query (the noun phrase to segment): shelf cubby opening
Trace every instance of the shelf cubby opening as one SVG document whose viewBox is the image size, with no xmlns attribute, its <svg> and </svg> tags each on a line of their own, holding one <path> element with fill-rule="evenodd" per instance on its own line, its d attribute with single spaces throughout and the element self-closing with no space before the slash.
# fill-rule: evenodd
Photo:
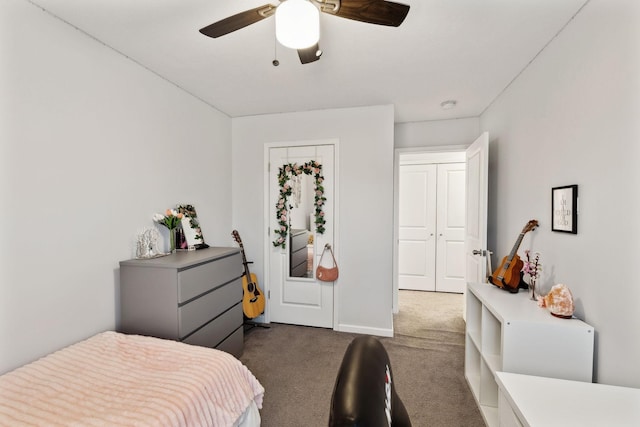
<svg viewBox="0 0 640 427">
<path fill-rule="evenodd" d="M 475 337 L 479 337 L 476 339 L 476 343 L 479 347 L 481 345 L 480 338 L 481 325 L 482 313 L 482 304 L 480 300 L 471 292 L 466 292 L 466 312 L 467 332 Z"/>
<path fill-rule="evenodd" d="M 486 306 L 483 306 L 482 313 L 482 353 L 488 355 L 496 356 L 500 357 L 502 353 L 501 340 L 502 327 L 501 323 Z"/>
<path fill-rule="evenodd" d="M 465 376 L 474 396 L 476 400 L 479 400 L 480 384 L 481 356 L 479 350 L 467 334 L 465 349 L 466 355 L 465 372 Z"/>
<path fill-rule="evenodd" d="M 480 400 L 479 398 L 480 405 L 496 408 L 498 407 L 498 386 L 494 378 L 493 373 L 485 362 L 481 359 L 480 374 Z"/>
</svg>

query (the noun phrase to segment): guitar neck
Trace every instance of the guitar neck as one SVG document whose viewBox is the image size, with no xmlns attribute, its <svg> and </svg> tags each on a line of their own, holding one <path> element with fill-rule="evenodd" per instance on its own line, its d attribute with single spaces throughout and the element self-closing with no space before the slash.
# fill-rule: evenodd
<svg viewBox="0 0 640 427">
<path fill-rule="evenodd" d="M 524 237 L 525 233 L 520 233 L 520 234 L 513 247 L 507 259 L 508 263 L 512 261 L 519 248 Z"/>
<path fill-rule="evenodd" d="M 506 259 L 498 276 L 499 279 L 503 279 L 506 273 L 509 269 L 511 263 L 522 241 L 525 234 L 526 233 L 522 232 L 517 239 L 509 255 Z"/>
<path fill-rule="evenodd" d="M 241 251 L 242 261 L 247 279 L 247 281 L 250 281 L 251 275 L 245 253 L 243 244 L 241 239 L 238 233 L 235 230 L 231 233 L 238 244 Z"/>
<path fill-rule="evenodd" d="M 243 247 L 241 247 L 242 262 L 244 267 L 246 278 L 247 276 L 247 280 L 250 280 L 251 275 L 245 253 Z"/>
</svg>

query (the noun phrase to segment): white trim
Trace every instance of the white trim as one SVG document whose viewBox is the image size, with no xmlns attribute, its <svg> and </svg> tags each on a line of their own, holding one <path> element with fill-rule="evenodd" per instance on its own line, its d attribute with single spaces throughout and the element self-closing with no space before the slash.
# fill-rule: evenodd
<svg viewBox="0 0 640 427">
<path fill-rule="evenodd" d="M 395 151 L 399 153 L 406 154 L 416 153 L 414 154 L 424 153 L 451 152 L 465 151 L 471 144 L 467 145 L 456 145 L 432 146 L 416 147 L 412 147 L 396 148 Z"/>
<path fill-rule="evenodd" d="M 333 201 L 334 209 L 333 215 L 334 233 L 333 238 L 334 240 L 333 249 L 336 259 L 339 259 L 340 246 L 339 241 L 339 138 L 325 138 L 327 139 L 309 140 L 299 140 L 264 143 L 263 148 L 263 231 L 265 236 L 263 248 L 263 257 L 264 261 L 263 274 L 264 278 L 263 291 L 268 297 L 270 289 L 270 284 L 267 279 L 270 277 L 270 265 L 269 258 L 273 235 L 269 231 L 269 218 L 271 206 L 269 204 L 269 157 L 270 149 L 275 148 L 284 148 L 304 146 L 313 146 L 332 145 L 334 156 L 334 187 L 333 191 L 335 200 Z M 337 330 L 338 317 L 339 294 L 334 287 L 333 298 L 333 330 Z M 266 303 L 264 318 L 264 323 L 270 323 L 270 304 Z"/>
<path fill-rule="evenodd" d="M 356 333 L 360 334 L 377 336 L 384 337 L 393 337 L 394 333 L 393 328 L 388 329 L 378 328 L 362 327 L 364 326 L 354 325 L 341 324 L 336 328 L 333 329 L 340 332 Z"/>
<path fill-rule="evenodd" d="M 465 151 L 446 152 L 433 152 L 411 153 L 399 153 L 400 158 L 399 163 L 401 166 L 412 165 L 437 164 L 458 163 L 464 163 L 466 159 Z"/>
</svg>

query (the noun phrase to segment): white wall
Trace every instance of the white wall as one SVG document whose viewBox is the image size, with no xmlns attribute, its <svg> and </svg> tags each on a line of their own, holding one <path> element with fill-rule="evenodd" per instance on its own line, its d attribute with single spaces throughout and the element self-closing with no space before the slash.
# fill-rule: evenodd
<svg viewBox="0 0 640 427">
<path fill-rule="evenodd" d="M 268 143 L 328 139 L 339 139 L 339 209 L 338 226 L 339 238 L 334 244 L 340 267 L 340 278 L 336 285 L 339 300 L 337 329 L 390 335 L 392 326 L 392 258 L 393 172 L 393 106 L 378 106 L 373 107 L 317 111 L 247 117 L 233 119 L 233 223 L 241 233 L 246 250 L 250 251 L 253 261 L 252 269 L 262 281 L 264 268 L 263 250 L 266 237 L 263 221 L 256 221 L 257 214 L 262 216 L 263 199 L 264 145 Z"/>
<path fill-rule="evenodd" d="M 480 125 L 479 118 L 465 118 L 461 119 L 400 123 L 395 125 L 394 136 L 395 134 L 395 148 L 404 148 L 427 147 L 455 145 L 466 146 L 470 145 L 480 134 Z"/>
<path fill-rule="evenodd" d="M 490 248 L 502 257 L 508 253 L 522 227 L 531 218 L 539 219 L 541 227 L 526 237 L 522 247 L 542 252 L 545 292 L 554 283 L 563 283 L 570 287 L 577 304 L 576 315 L 596 328 L 596 376 L 597 382 L 640 387 L 640 341 L 638 333 L 640 326 L 640 283 L 637 266 L 640 255 L 640 169 L 638 165 L 640 158 L 640 4 L 635 0 L 592 0 L 481 118 L 482 129 L 490 132 Z M 579 215 L 577 236 L 550 231 L 551 187 L 579 184 Z"/>
<path fill-rule="evenodd" d="M 0 58 L 0 166 L 3 226 L 0 254 L 2 278 L 0 285 L 0 373 L 100 331 L 114 328 L 117 317 L 118 261 L 132 257 L 132 243 L 138 230 L 152 226 L 151 215 L 183 201 L 196 205 L 206 241 L 213 244 L 226 243 L 231 227 L 230 190 L 231 120 L 225 116 L 101 44 L 24 1 L 8 0 L 0 2 Z"/>
</svg>

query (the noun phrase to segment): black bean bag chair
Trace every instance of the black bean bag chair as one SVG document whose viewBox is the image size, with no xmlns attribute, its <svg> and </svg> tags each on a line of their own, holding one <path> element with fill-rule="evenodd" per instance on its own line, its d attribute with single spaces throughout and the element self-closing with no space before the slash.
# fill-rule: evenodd
<svg viewBox="0 0 640 427">
<path fill-rule="evenodd" d="M 348 426 L 369 427 L 411 427 L 411 423 L 407 412 L 395 389 L 390 361 L 387 352 L 379 340 L 370 336 L 361 336 L 352 341 L 346 351 L 337 376 L 332 397 L 329 421 L 329 427 L 344 427 Z"/>
</svg>

